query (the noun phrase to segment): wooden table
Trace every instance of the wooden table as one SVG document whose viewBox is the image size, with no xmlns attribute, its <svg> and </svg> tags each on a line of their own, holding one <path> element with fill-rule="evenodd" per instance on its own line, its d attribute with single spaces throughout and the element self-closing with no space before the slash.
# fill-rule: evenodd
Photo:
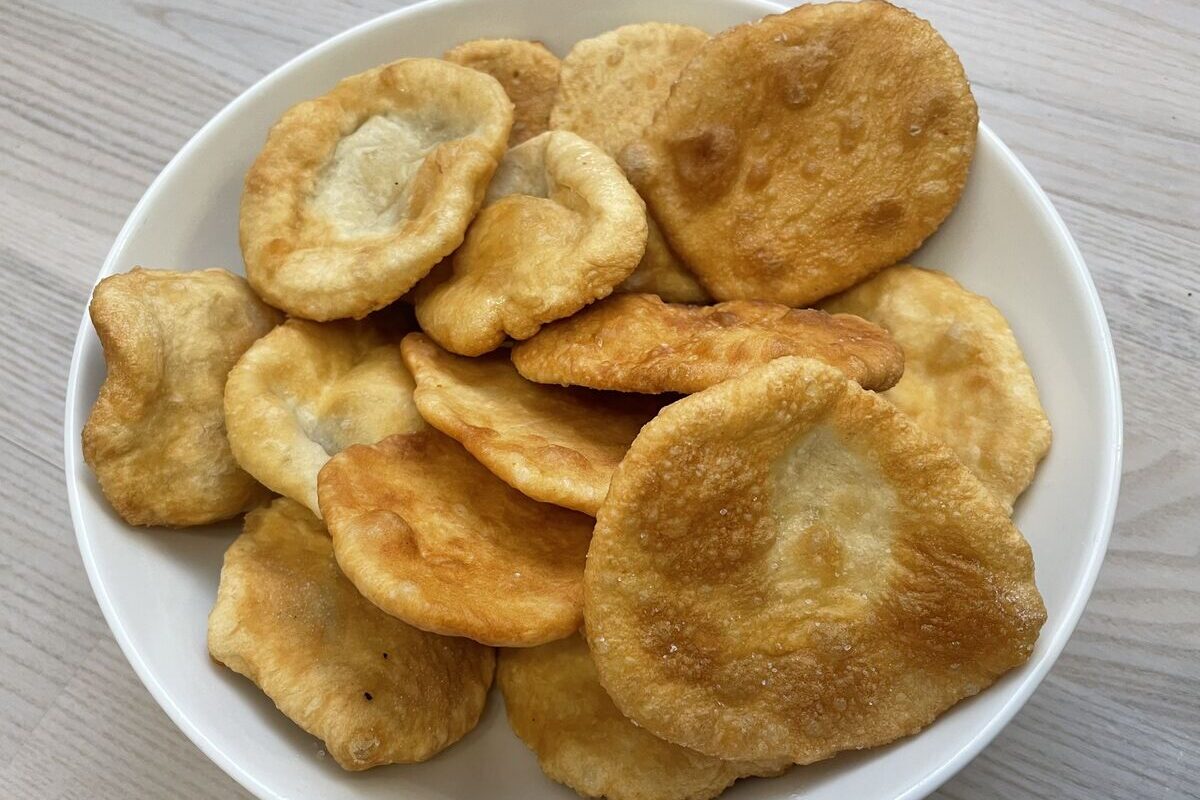
<svg viewBox="0 0 1200 800">
<path fill-rule="evenodd" d="M 1200 241 L 1200 6 L 1193 0 L 986 0 L 910 0 L 909 5 L 936 25 L 961 54 L 985 118 L 1042 182 L 1080 243 L 1102 296 L 1117 344 L 1126 410 L 1125 477 L 1116 530 L 1093 597 L 1065 653 L 1031 701 L 990 747 L 937 794 L 943 798 L 1200 798 L 1200 274 L 1197 264 Z M 121 655 L 95 604 L 76 550 L 63 487 L 62 414 L 67 369 L 75 331 L 97 271 L 121 223 L 157 172 L 198 127 L 256 79 L 308 46 L 397 5 L 387 0 L 209 0 L 0 0 L 0 492 L 0 796 L 7 798 L 231 798 L 248 796 L 184 738 L 153 702 Z"/>
</svg>

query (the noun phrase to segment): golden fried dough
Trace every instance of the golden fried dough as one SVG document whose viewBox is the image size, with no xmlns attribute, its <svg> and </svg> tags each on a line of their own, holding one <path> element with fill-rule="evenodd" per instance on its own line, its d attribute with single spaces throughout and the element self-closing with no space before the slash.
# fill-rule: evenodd
<svg viewBox="0 0 1200 800">
<path fill-rule="evenodd" d="M 661 740 L 621 715 L 598 681 L 595 666 L 582 636 L 577 635 L 538 647 L 500 651 L 496 680 L 504 696 L 509 721 L 515 733 L 534 751 L 545 774 L 586 797 L 604 797 L 610 800 L 704 800 L 715 797 L 741 776 L 777 774 L 789 764 L 764 764 L 718 760 Z"/>
<path fill-rule="evenodd" d="M 734 301 L 707 307 L 667 304 L 652 295 L 618 294 L 571 318 L 555 324 L 513 349 L 512 361 L 524 377 L 537 382 L 646 393 L 699 391 L 780 356 L 797 355 L 815 358 L 839 369 L 868 389 L 885 389 L 896 383 L 904 369 L 903 354 L 884 329 L 851 315 L 831 315 L 811 309 L 799 310 L 764 302 Z"/>
<path fill-rule="evenodd" d="M 414 381 L 400 358 L 399 336 L 385 334 L 373 320 L 318 323 L 293 318 L 258 341 L 243 356 L 230 373 L 225 390 L 225 411 L 230 446 L 239 464 L 270 489 L 301 503 L 318 516 L 317 475 L 329 458 L 349 445 L 374 443 L 390 435 L 421 430 L 425 425 L 413 402 Z"/>
<path fill-rule="evenodd" d="M 916 732 L 960 699 L 973 695 L 1028 658 L 1046 614 L 1034 582 L 1031 550 L 1002 507 L 951 451 L 883 399 L 815 360 L 785 357 L 669 406 L 644 427 L 614 476 L 608 498 L 599 513 L 585 573 L 585 626 L 601 682 L 622 712 L 662 738 L 716 757 L 748 759 L 786 758 L 806 764 L 845 750 L 880 745 Z"/>
<path fill-rule="evenodd" d="M 684 67 L 709 37 L 703 30 L 687 25 L 649 22 L 623 26 L 592 38 L 578 41 L 562 62 L 559 88 L 550 117 L 550 128 L 571 131 L 596 144 L 614 156 L 643 132 L 667 97 L 673 83 Z"/>
<path fill-rule="evenodd" d="M 644 203 L 609 156 L 592 144 L 571 133 L 557 130 L 536 137 L 508 151 L 489 188 L 484 208 L 472 223 L 463 246 L 416 289 L 416 312 L 422 328 L 443 347 L 464 355 L 479 355 L 500 346 L 508 335 L 518 340 L 532 336 L 545 323 L 567 316 L 608 293 L 631 273 L 644 253 L 647 233 Z"/>
<path fill-rule="evenodd" d="M 392 436 L 372 446 L 354 445 L 331 459 L 319 476 L 320 505 L 330 530 L 340 566 L 359 591 L 381 609 L 422 629 L 500 646 L 531 646 L 564 637 L 577 629 L 582 619 L 581 596 L 582 571 L 593 520 L 581 514 L 531 500 L 490 473 L 454 440 L 432 429 L 420 433 Z"/>
<path fill-rule="evenodd" d="M 914 251 L 954 208 L 964 185 L 976 138 L 977 109 L 957 55 L 927 22 L 882 0 L 812 4 L 731 29 L 706 43 L 682 71 L 669 97 L 639 141 L 629 144 L 619 159 L 677 253 L 717 300 L 760 299 L 801 307 L 846 288 Z"/>
<path fill-rule="evenodd" d="M 1008 509 L 1032 480 L 1038 464 L 1048 451 L 1052 438 L 1050 424 L 1040 403 L 1033 377 L 1013 334 L 1002 314 L 990 301 L 965 289 L 948 275 L 901 264 L 822 304 L 827 311 L 857 314 L 888 329 L 905 353 L 906 369 L 902 380 L 884 395 L 922 427 L 944 441 Z"/>
<path fill-rule="evenodd" d="M 421 334 L 409 334 L 402 343 L 404 360 L 417 382 L 415 401 L 421 415 L 437 428 L 458 441 L 500 479 L 532 498 L 594 515 L 606 496 L 611 475 L 640 429 L 663 405 L 658 399 L 536 384 L 518 375 L 506 353 L 471 359 L 449 354 Z"/>
<path fill-rule="evenodd" d="M 245 530 L 226 552 L 215 605 L 208 621 L 208 647 L 213 658 L 257 684 L 284 714 L 309 733 L 323 740 L 330 755 L 346 770 L 361 770 L 384 764 L 424 761 L 452 744 L 475 727 L 484 707 L 495 664 L 494 650 L 464 639 L 440 636 L 419 630 L 380 611 L 363 598 L 338 569 L 327 533 L 317 519 L 300 504 L 282 497 L 246 516 Z"/>
<path fill-rule="evenodd" d="M 513 119 L 512 105 L 500 84 L 489 75 L 439 59 L 406 59 L 347 78 L 326 95 L 291 108 L 276 124 L 246 178 L 240 217 L 241 244 L 249 282 L 267 302 L 295 316 L 318 320 L 363 316 L 396 300 L 460 244 L 503 152 Z"/>
<path fill-rule="evenodd" d="M 641 23 L 622 27 L 593 38 L 577 42 L 562 64 L 561 82 L 550 121 L 551 128 L 571 131 L 593 142 L 614 157 L 646 128 L 657 110 L 666 99 L 675 78 L 709 36 L 700 29 L 689 26 L 664 23 Z M 648 218 L 648 239 L 645 253 L 635 272 L 618 288 L 623 291 L 655 293 L 671 302 L 703 303 L 710 297 L 667 244 L 653 218 Z"/>
<path fill-rule="evenodd" d="M 711 300 L 710 296 L 667 244 L 659 227 L 648 213 L 647 218 L 647 241 L 645 253 L 633 273 L 616 288 L 618 292 L 648 293 L 657 295 L 667 302 L 702 304 Z"/>
<path fill-rule="evenodd" d="M 104 352 L 108 372 L 82 433 L 83 454 L 109 503 L 126 522 L 136 525 L 193 526 L 229 518 L 263 501 L 270 493 L 237 465 L 226 440 L 222 396 L 228 371 L 247 348 L 280 321 L 278 313 L 261 302 L 243 279 L 219 268 L 185 272 L 138 269 L 105 278 L 96 286 L 89 312 Z"/>
<path fill-rule="evenodd" d="M 512 147 L 546 131 L 549 126 L 549 116 L 554 103 L 559 79 L 560 60 L 540 42 L 508 39 L 480 39 L 462 43 L 444 53 L 443 59 L 487 73 L 500 82 L 514 105 L 514 120 L 507 144 Z"/>
</svg>

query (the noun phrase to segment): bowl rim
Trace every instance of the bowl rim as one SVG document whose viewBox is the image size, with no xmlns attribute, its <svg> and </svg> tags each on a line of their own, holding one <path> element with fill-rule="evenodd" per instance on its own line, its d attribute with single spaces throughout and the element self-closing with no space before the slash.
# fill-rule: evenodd
<svg viewBox="0 0 1200 800">
<path fill-rule="evenodd" d="M 1017 173 L 1023 202 L 1031 203 L 1052 226 L 1055 237 L 1065 244 L 1075 278 L 1081 282 L 1091 317 L 1097 321 L 1106 399 L 1109 405 L 1104 434 L 1114 444 L 1107 471 L 1098 530 L 1083 566 L 1082 577 L 1071 597 L 1061 625 L 1006 702 L 980 730 L 940 764 L 893 799 L 919 800 L 937 789 L 980 753 L 1022 708 L 1056 662 L 1075 629 L 1092 592 L 1105 555 L 1115 519 L 1123 462 L 1123 407 L 1117 363 L 1111 332 L 1098 292 L 1078 246 L 1044 190 L 1010 148 L 981 119 L 977 136 L 995 149 L 1006 167 Z M 74 408 L 90 317 L 85 305 L 73 348 L 66 390 L 64 414 L 64 473 L 73 528 L 88 579 L 104 618 L 127 661 L 156 702 L 187 738 L 224 772 L 261 800 L 281 800 L 280 796 L 243 767 L 238 759 L 218 747 L 179 707 L 131 640 L 100 576 L 79 498 L 77 443 L 71 432 L 76 429 Z M 118 257 L 170 177 L 207 136 L 209 131 L 240 112 L 252 99 L 271 90 L 280 77 L 367 30 L 457 0 L 421 0 L 410 5 L 376 16 L 322 41 L 276 67 L 233 99 L 197 130 L 160 171 L 133 208 L 114 241 L 92 286 L 115 271 Z M 755 0 L 760 6 L 785 11 L 788 7 L 773 0 Z"/>
</svg>

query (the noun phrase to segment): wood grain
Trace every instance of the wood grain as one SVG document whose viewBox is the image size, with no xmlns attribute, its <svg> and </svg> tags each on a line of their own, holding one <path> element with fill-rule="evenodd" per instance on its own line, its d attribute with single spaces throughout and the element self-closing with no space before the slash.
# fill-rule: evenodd
<svg viewBox="0 0 1200 800">
<path fill-rule="evenodd" d="M 1127 433 L 1125 483 L 1111 548 L 1091 602 L 1065 654 L 1023 711 L 987 750 L 937 794 L 943 798 L 1200 798 L 1200 307 L 1199 234 L 1200 208 L 1200 6 L 1192 0 L 981 0 L 913 0 L 907 4 L 938 27 L 964 59 L 985 119 L 1027 164 L 1054 200 L 1083 249 L 1109 315 L 1122 371 Z M 7 798 L 248 797 L 174 728 L 134 677 L 102 620 L 78 559 L 63 490 L 61 432 L 65 379 L 75 331 L 97 270 L 120 225 L 149 182 L 196 128 L 261 75 L 322 39 L 396 6 L 383 0 L 287 0 L 188 2 L 181 0 L 0 0 L 0 399 L 0 505 L 0 795 Z"/>
</svg>

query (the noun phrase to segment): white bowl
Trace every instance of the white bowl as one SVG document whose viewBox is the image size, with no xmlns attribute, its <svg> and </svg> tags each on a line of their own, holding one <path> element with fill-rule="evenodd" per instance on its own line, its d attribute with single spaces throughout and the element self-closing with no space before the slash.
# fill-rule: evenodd
<svg viewBox="0 0 1200 800">
<path fill-rule="evenodd" d="M 1032 367 L 1054 430 L 1054 445 L 1015 517 L 1033 547 L 1048 619 L 1031 660 L 979 696 L 960 704 L 923 732 L 893 745 L 794 770 L 779 779 L 740 781 L 730 797 L 920 798 L 933 790 L 981 750 L 1024 703 L 1060 653 L 1083 610 L 1105 550 L 1117 497 L 1121 454 L 1121 412 L 1115 360 L 1104 313 L 1079 252 L 1051 203 L 1021 164 L 988 128 L 982 125 L 969 185 L 957 211 L 913 261 L 952 273 L 968 287 L 991 298 L 1008 317 Z M 78 334 L 67 392 L 64 447 L 69 497 L 80 550 L 101 609 L 131 665 L 169 716 L 219 766 L 260 798 L 521 798 L 574 795 L 543 777 L 531 753 L 511 734 L 496 696 L 477 730 L 442 755 L 423 765 L 383 767 L 359 774 L 344 773 L 323 754 L 320 742 L 297 729 L 251 683 L 209 660 L 205 646 L 206 618 L 214 598 L 223 551 L 237 531 L 234 524 L 196 531 L 141 530 L 128 527 L 110 510 L 82 459 L 79 434 L 104 375 L 103 355 L 86 315 Z M 119 234 L 99 277 L 138 265 L 181 268 L 240 267 L 236 217 L 244 174 L 277 116 L 300 100 L 321 94 L 342 77 L 402 56 L 431 56 L 464 39 L 504 36 L 540 39 L 562 54 L 576 41 L 626 23 L 649 20 L 687 22 L 713 32 L 780 9 L 764 0 L 614 0 L 582 6 L 554 0 L 429 0 L 357 27 L 292 60 L 243 94 L 200 130 L 154 181 Z"/>
</svg>

